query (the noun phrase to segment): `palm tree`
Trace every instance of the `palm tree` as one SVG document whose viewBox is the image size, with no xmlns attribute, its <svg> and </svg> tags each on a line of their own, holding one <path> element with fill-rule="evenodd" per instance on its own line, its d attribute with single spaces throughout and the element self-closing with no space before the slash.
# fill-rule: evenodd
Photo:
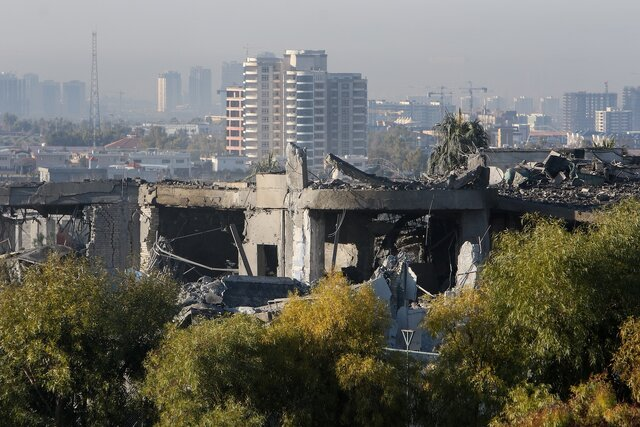
<svg viewBox="0 0 640 427">
<path fill-rule="evenodd" d="M 439 142 L 434 148 L 431 154 L 428 165 L 428 173 L 432 175 L 435 174 L 446 174 L 460 167 L 466 167 L 468 155 L 477 153 L 479 148 L 488 148 L 489 136 L 478 120 L 469 121 L 463 120 L 461 110 L 456 117 L 453 113 L 446 113 L 441 122 L 435 125 L 434 129 L 438 136 Z"/>
</svg>

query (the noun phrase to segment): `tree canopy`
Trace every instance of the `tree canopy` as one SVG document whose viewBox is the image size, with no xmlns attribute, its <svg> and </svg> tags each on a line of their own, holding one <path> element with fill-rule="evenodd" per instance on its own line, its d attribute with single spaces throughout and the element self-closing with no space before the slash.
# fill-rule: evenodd
<svg viewBox="0 0 640 427">
<path fill-rule="evenodd" d="M 323 279 L 309 298 L 294 297 L 270 326 L 263 326 L 257 320 L 241 315 L 216 320 L 202 321 L 186 330 L 171 329 L 160 348 L 153 352 L 147 363 L 148 375 L 145 384 L 145 393 L 155 404 L 160 414 L 159 425 L 214 425 L 214 421 L 226 425 L 261 425 L 266 422 L 275 425 L 309 426 L 340 425 L 391 425 L 404 420 L 404 385 L 397 382 L 399 365 L 383 353 L 384 331 L 388 323 L 388 310 L 367 285 L 353 291 L 343 277 L 336 275 Z"/>
<path fill-rule="evenodd" d="M 590 376 L 607 371 L 619 346 L 618 332 L 625 319 L 640 314 L 640 280 L 636 261 L 640 255 L 640 202 L 626 201 L 600 214 L 592 225 L 569 231 L 558 221 L 529 216 L 524 231 L 503 233 L 496 239 L 492 253 L 482 272 L 479 289 L 462 292 L 459 296 L 438 296 L 425 323 L 433 334 L 442 336 L 441 356 L 427 380 L 434 415 L 447 423 L 483 424 L 498 414 L 514 389 L 523 385 L 545 390 L 562 401 L 578 394 L 576 386 L 589 380 Z M 627 352 L 625 366 L 631 366 L 636 353 Z M 623 378 L 633 379 L 634 375 L 621 368 Z"/>
<path fill-rule="evenodd" d="M 128 275 L 115 278 L 108 276 L 104 270 L 84 259 L 66 259 L 50 258 L 45 264 L 27 269 L 22 283 L 4 283 L 0 285 L 0 416 L 6 425 L 97 425 L 132 424 L 146 415 L 145 404 L 137 391 L 137 385 L 144 375 L 142 363 L 147 353 L 160 339 L 164 325 L 175 314 L 176 284 L 163 275 L 153 275 L 138 279 Z"/>
<path fill-rule="evenodd" d="M 445 174 L 461 167 L 466 167 L 468 155 L 478 153 L 478 149 L 488 147 L 489 143 L 489 136 L 477 119 L 470 121 L 464 120 L 460 111 L 457 116 L 447 112 L 440 123 L 436 124 L 434 128 L 438 137 L 438 143 L 433 149 L 428 162 L 428 174 Z"/>
</svg>

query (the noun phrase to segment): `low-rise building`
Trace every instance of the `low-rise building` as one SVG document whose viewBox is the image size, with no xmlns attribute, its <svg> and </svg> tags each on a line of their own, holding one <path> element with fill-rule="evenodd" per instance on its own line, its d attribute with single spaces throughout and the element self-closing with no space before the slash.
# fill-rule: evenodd
<svg viewBox="0 0 640 427">
<path fill-rule="evenodd" d="M 189 153 L 177 152 L 167 152 L 145 151 L 131 153 L 128 158 L 134 165 L 138 165 L 146 167 L 155 166 L 160 166 L 168 168 L 168 177 L 171 178 L 190 179 L 191 175 L 191 159 Z"/>
</svg>

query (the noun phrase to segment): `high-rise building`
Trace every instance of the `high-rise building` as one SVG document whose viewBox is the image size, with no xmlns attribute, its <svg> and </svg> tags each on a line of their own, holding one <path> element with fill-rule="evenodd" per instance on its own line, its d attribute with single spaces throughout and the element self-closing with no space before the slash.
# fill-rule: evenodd
<svg viewBox="0 0 640 427">
<path fill-rule="evenodd" d="M 226 150 L 230 153 L 238 155 L 244 155 L 243 137 L 244 133 L 243 124 L 244 90 L 243 86 L 231 86 L 226 89 Z"/>
<path fill-rule="evenodd" d="M 38 75 L 29 73 L 23 75 L 25 99 L 25 114 L 32 117 L 38 116 L 42 114 L 42 99 L 41 88 Z"/>
<path fill-rule="evenodd" d="M 286 50 L 284 56 L 285 75 L 284 80 L 284 129 L 285 143 L 293 142 L 306 149 L 309 167 L 322 164 L 327 145 L 328 115 L 328 88 L 327 55 L 324 50 Z"/>
<path fill-rule="evenodd" d="M 361 74 L 351 73 L 330 73 L 328 78 L 327 129 L 328 134 L 327 143 L 327 151 L 339 155 L 367 155 L 366 127 L 367 111 L 367 80 L 362 78 Z M 316 155 L 316 162 L 321 161 Z"/>
<path fill-rule="evenodd" d="M 560 123 L 562 115 L 561 111 L 560 102 L 560 98 L 548 96 L 540 98 L 539 110 L 541 114 L 551 117 L 551 125 L 554 127 L 558 127 Z"/>
<path fill-rule="evenodd" d="M 515 97 L 513 103 L 514 101 L 514 109 L 517 113 L 522 114 L 530 114 L 534 113 L 534 103 L 533 98 L 528 97 L 524 96 Z"/>
<path fill-rule="evenodd" d="M 76 119 L 88 116 L 88 108 L 86 100 L 86 83 L 75 80 L 74 81 L 64 82 L 62 85 L 62 100 L 63 114 L 68 117 Z"/>
<path fill-rule="evenodd" d="M 226 88 L 234 86 L 243 86 L 243 74 L 244 70 L 242 62 L 231 61 L 222 63 L 220 79 L 220 88 L 218 92 L 220 96 L 220 111 L 224 112 L 226 100 Z"/>
<path fill-rule="evenodd" d="M 17 114 L 22 114 L 21 101 L 23 91 L 21 87 L 23 82 L 14 75 L 15 74 L 1 72 L 0 75 L 0 113 L 4 113 L 7 112 Z"/>
<path fill-rule="evenodd" d="M 562 116 L 563 120 L 563 130 L 569 132 L 586 131 L 595 130 L 595 121 L 596 111 L 604 111 L 608 108 L 616 108 L 617 104 L 617 93 L 590 93 L 584 92 L 579 92 L 565 93 L 562 102 L 563 112 Z"/>
<path fill-rule="evenodd" d="M 608 108 L 605 110 L 600 110 L 596 111 L 595 128 L 596 132 L 601 132 L 609 134 L 618 134 L 630 131 L 632 127 L 632 112 L 628 110 L 617 110 L 612 108 Z"/>
<path fill-rule="evenodd" d="M 632 130 L 636 131 L 640 131 L 640 87 L 634 87 L 626 86 L 623 91 L 623 103 L 622 110 L 628 110 L 632 112 Z"/>
<path fill-rule="evenodd" d="M 157 81 L 157 111 L 166 113 L 175 111 L 177 106 L 181 104 L 181 96 L 182 92 L 181 77 L 180 73 L 173 71 L 169 71 L 159 75 Z"/>
<path fill-rule="evenodd" d="M 61 102 L 60 83 L 50 80 L 41 81 L 42 107 L 42 112 L 44 117 L 51 118 L 59 116 L 61 108 Z"/>
<path fill-rule="evenodd" d="M 212 77 L 211 70 L 200 66 L 196 66 L 191 68 L 189 76 L 189 102 L 191 109 L 199 113 L 209 113 L 212 106 Z"/>
<path fill-rule="evenodd" d="M 283 97 L 282 74 L 283 59 L 273 56 L 265 55 L 247 59 L 244 63 L 244 85 L 245 94 L 243 119 L 244 117 L 244 134 L 243 143 L 246 155 L 250 157 L 262 158 L 270 154 L 283 155 L 282 130 L 282 101 Z"/>
<path fill-rule="evenodd" d="M 486 110 L 493 113 L 506 110 L 506 105 L 505 100 L 500 96 L 491 96 L 485 98 L 484 102 Z"/>
<path fill-rule="evenodd" d="M 340 155 L 352 154 L 366 155 L 367 87 L 367 82 L 360 74 L 327 72 L 327 56 L 324 50 L 287 50 L 282 59 L 271 55 L 260 55 L 254 58 L 248 58 L 244 63 L 244 107 L 243 111 L 244 127 L 243 147 L 246 155 L 250 157 L 262 158 L 268 154 L 283 155 L 286 143 L 293 142 L 306 149 L 309 167 L 322 166 L 325 153 L 330 151 Z"/>
</svg>

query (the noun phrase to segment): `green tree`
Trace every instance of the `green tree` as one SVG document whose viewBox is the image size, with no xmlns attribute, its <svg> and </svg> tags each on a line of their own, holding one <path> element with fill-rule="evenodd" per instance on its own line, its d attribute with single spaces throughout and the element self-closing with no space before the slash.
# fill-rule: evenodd
<svg viewBox="0 0 640 427">
<path fill-rule="evenodd" d="M 164 323 L 173 318 L 178 286 L 165 276 L 153 275 L 141 279 L 125 276 L 117 280 L 85 259 L 60 259 L 53 257 L 43 265 L 27 269 L 21 284 L 4 283 L 0 291 L 0 416 L 7 425 L 99 425 L 132 424 L 144 418 L 148 408 L 137 391 L 143 372 L 142 362 L 146 354 L 159 341 Z"/>
<path fill-rule="evenodd" d="M 17 121 L 18 121 L 18 117 L 14 114 L 6 112 L 2 115 L 2 123 L 6 130 L 10 132 L 14 130 L 14 126 Z"/>
<path fill-rule="evenodd" d="M 463 120 L 461 112 L 456 116 L 448 112 L 440 123 L 436 124 L 434 128 L 438 136 L 438 143 L 434 148 L 429 159 L 428 168 L 428 174 L 445 174 L 461 167 L 466 167 L 468 155 L 478 153 L 478 149 L 488 147 L 490 138 L 478 120 L 468 121 Z"/>
<path fill-rule="evenodd" d="M 413 177 L 417 177 L 423 172 L 426 166 L 427 157 L 423 149 L 419 147 L 420 139 L 420 134 L 411 131 L 402 125 L 379 131 L 370 132 L 368 136 L 368 157 L 374 163 L 378 161 L 390 162 L 393 168 L 400 173 Z"/>
<path fill-rule="evenodd" d="M 561 222 L 539 218 L 530 218 L 523 231 L 502 233 L 495 242 L 494 249 L 482 273 L 479 289 L 463 292 L 458 296 L 440 296 L 434 302 L 425 324 L 432 333 L 443 337 L 439 361 L 430 372 L 427 385 L 430 390 L 435 416 L 444 416 L 452 410 L 472 424 L 485 423 L 500 410 L 510 390 L 525 382 L 535 386 L 548 386 L 550 391 L 563 399 L 570 395 L 572 386 L 585 381 L 592 375 L 603 372 L 610 363 L 618 345 L 618 331 L 622 322 L 640 311 L 640 277 L 637 273 L 637 260 L 640 254 L 640 201 L 629 200 L 599 214 L 592 225 L 568 231 Z"/>
<path fill-rule="evenodd" d="M 388 310 L 367 285 L 353 291 L 342 276 L 334 275 L 322 280 L 312 293 L 310 298 L 294 297 L 287 304 L 280 315 L 268 326 L 264 326 L 254 319 L 241 315 L 215 320 L 201 321 L 187 330 L 171 329 L 161 347 L 152 353 L 147 362 L 148 375 L 145 382 L 145 394 L 157 405 L 160 425 L 211 425 L 222 420 L 228 424 L 237 419 L 244 425 L 259 425 L 264 422 L 274 425 L 309 426 L 342 425 L 384 426 L 403 422 L 407 418 L 404 382 L 404 364 L 383 354 L 384 331 L 388 325 Z"/>
</svg>

